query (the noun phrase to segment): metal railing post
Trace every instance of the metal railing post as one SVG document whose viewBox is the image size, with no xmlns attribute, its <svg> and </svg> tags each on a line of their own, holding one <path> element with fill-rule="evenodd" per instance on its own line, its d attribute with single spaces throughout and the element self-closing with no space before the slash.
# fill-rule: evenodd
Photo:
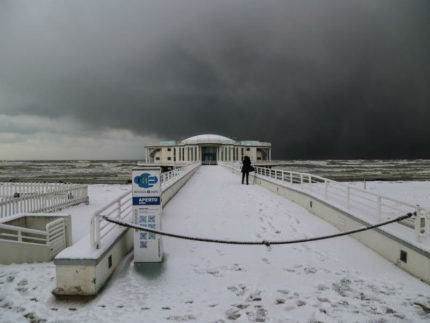
<svg viewBox="0 0 430 323">
<path fill-rule="evenodd" d="M 120 219 L 121 217 L 121 200 L 118 200 L 117 205 L 117 218 Z"/>
<path fill-rule="evenodd" d="M 382 214 L 382 200 L 381 196 L 378 196 L 377 199 L 377 211 L 378 219 L 381 220 Z"/>
<path fill-rule="evenodd" d="M 324 195 L 325 199 L 328 199 L 328 193 L 329 183 L 326 179 L 325 182 Z"/>
<path fill-rule="evenodd" d="M 92 245 L 95 249 L 99 249 L 100 247 L 100 227 L 99 220 L 97 215 L 93 215 L 91 219 L 90 226 L 90 238 Z"/>
<path fill-rule="evenodd" d="M 346 206 L 348 210 L 350 207 L 350 188 L 348 185 L 346 193 Z"/>
</svg>

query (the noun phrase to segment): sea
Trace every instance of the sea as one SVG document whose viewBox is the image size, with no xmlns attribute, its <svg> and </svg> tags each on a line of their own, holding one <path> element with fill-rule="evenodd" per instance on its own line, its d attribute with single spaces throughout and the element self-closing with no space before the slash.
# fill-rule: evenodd
<svg viewBox="0 0 430 323">
<path fill-rule="evenodd" d="M 42 182 L 85 183 L 90 184 L 107 183 L 105 184 L 126 183 L 130 182 L 132 168 L 144 165 L 144 160 L 94 160 L 30 161 L 5 161 L 0 161 L 0 182 L 20 182 L 25 181 Z M 430 180 L 430 159 L 417 159 L 415 160 L 288 160 L 282 161 L 282 166 L 275 166 L 277 168 L 314 174 L 338 181 L 425 181 Z"/>
</svg>

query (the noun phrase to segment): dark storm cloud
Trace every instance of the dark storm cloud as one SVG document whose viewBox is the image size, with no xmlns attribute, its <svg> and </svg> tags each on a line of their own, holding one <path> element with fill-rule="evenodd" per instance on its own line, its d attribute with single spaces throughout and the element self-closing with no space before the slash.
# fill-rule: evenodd
<svg viewBox="0 0 430 323">
<path fill-rule="evenodd" d="M 177 139 L 201 133 L 218 133 L 240 139 L 259 139 L 273 142 L 275 158 L 376 157 L 430 157 L 430 4 L 426 1 L 371 0 L 271 1 L 182 1 L 26 1 L 0 2 L 0 113 L 14 115 L 38 115 L 53 118 L 66 116 L 77 119 L 88 127 L 129 129 L 138 134 Z"/>
</svg>

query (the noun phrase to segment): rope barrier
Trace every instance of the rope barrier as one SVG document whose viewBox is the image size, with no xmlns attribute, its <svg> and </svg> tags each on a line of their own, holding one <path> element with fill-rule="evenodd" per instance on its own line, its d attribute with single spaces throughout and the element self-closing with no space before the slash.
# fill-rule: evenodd
<svg viewBox="0 0 430 323">
<path fill-rule="evenodd" d="M 134 229 L 169 237 L 186 240 L 202 242 L 237 245 L 264 245 L 268 247 L 272 245 L 281 245 L 301 243 L 329 239 L 343 236 L 365 231 L 404 220 L 411 217 L 417 213 L 413 213 L 408 213 L 394 219 L 369 226 L 353 230 L 330 235 L 295 240 L 277 241 L 270 241 L 266 240 L 260 241 L 240 241 L 222 240 L 216 239 L 195 237 L 182 235 L 155 230 L 110 218 L 106 216 L 101 216 L 107 221 L 122 226 Z"/>
</svg>

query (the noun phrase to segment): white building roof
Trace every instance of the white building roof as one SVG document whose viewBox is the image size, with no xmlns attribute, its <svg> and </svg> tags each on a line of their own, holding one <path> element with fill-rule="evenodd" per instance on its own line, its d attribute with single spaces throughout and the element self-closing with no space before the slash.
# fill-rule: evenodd
<svg viewBox="0 0 430 323">
<path fill-rule="evenodd" d="M 236 142 L 234 140 L 224 136 L 213 134 L 202 134 L 185 139 L 180 143 L 184 144 L 188 144 L 205 143 L 232 143 Z"/>
</svg>

